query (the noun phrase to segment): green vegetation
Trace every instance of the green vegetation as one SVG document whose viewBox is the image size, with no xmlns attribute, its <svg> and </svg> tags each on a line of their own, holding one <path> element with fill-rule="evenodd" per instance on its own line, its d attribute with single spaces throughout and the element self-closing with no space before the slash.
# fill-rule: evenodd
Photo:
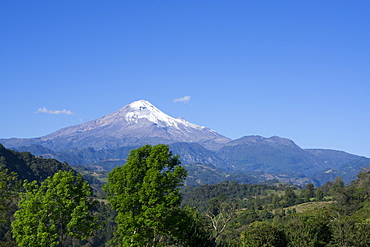
<svg viewBox="0 0 370 247">
<path fill-rule="evenodd" d="M 0 246 L 82 246 L 86 247 L 119 246 L 243 246 L 328 246 L 370 246 L 370 172 L 362 172 L 347 186 L 340 177 L 319 187 L 315 187 L 313 183 L 307 183 L 303 188 L 280 183 L 266 185 L 258 184 L 245 184 L 234 180 L 196 186 L 196 183 L 184 185 L 187 167 L 197 172 L 203 169 L 210 174 L 219 172 L 211 166 L 180 166 L 179 157 L 173 155 L 167 145 L 145 146 L 131 151 L 125 164 L 116 168 L 110 173 L 88 169 L 81 166 L 73 167 L 84 176 L 81 176 L 65 163 L 61 163 L 56 160 L 36 157 L 26 152 L 20 153 L 6 149 L 0 145 L 0 214 Z M 100 189 L 106 178 L 105 193 Z M 92 195 L 91 184 L 95 188 Z M 22 183 L 18 181 L 27 179 Z"/>
<path fill-rule="evenodd" d="M 39 187 L 36 181 L 30 182 L 25 182 L 23 185 L 27 192 L 19 194 L 20 200 L 18 204 L 19 209 L 14 214 L 15 220 L 11 223 L 13 235 L 19 247 L 34 246 L 43 246 L 47 247 L 56 246 L 70 246 L 73 238 L 81 239 L 85 239 L 93 234 L 93 230 L 97 228 L 97 218 L 92 215 L 92 208 L 95 203 L 90 197 L 92 193 L 88 183 L 82 179 L 80 174 L 76 176 L 72 171 L 61 171 L 44 180 Z"/>
<path fill-rule="evenodd" d="M 369 207 L 370 183 L 370 173 L 360 173 L 357 179 L 352 182 L 349 186 L 345 186 L 341 179 L 337 178 L 335 183 L 331 183 L 330 191 L 334 196 L 334 201 L 325 205 L 317 203 L 308 203 L 313 204 L 310 208 L 298 213 L 294 209 L 294 207 L 287 208 L 283 214 L 279 215 L 275 214 L 274 220 L 264 220 L 264 225 L 258 226 L 251 224 L 246 231 L 242 233 L 242 238 L 241 242 L 242 246 L 263 246 L 255 240 L 264 237 L 263 232 L 269 232 L 273 228 L 279 231 L 280 239 L 285 239 L 287 244 L 281 245 L 276 245 L 272 244 L 268 246 L 369 246 L 370 242 L 370 236 L 367 234 L 370 229 Z M 301 191 L 304 196 L 308 194 L 307 189 Z"/>
<path fill-rule="evenodd" d="M 186 175 L 186 170 L 179 165 L 178 157 L 173 156 L 166 145 L 158 145 L 154 147 L 147 145 L 130 152 L 130 154 L 125 165 L 114 169 L 108 176 L 108 182 L 105 187 L 108 194 L 108 200 L 112 206 L 118 213 L 116 219 L 118 226 L 113 239 L 114 246 L 145 246 L 148 242 L 155 247 L 163 238 L 174 236 L 172 232 L 176 221 L 176 216 L 181 200 L 179 189 Z"/>
<path fill-rule="evenodd" d="M 117 229 L 110 243 L 115 246 L 160 246 L 171 244 L 177 246 L 209 246 L 211 240 L 203 224 L 202 219 L 194 209 L 189 207 L 184 208 L 180 208 L 181 199 L 180 188 L 186 176 L 186 170 L 180 164 L 178 156 L 173 156 L 167 145 L 161 145 L 153 146 L 147 145 L 130 152 L 129 156 L 125 165 L 114 169 L 108 176 L 108 181 L 105 187 L 109 202 L 118 214 L 116 218 L 117 225 Z"/>
<path fill-rule="evenodd" d="M 4 216 L 4 212 L 6 212 L 10 208 L 12 201 L 15 196 L 15 193 L 14 193 L 17 188 L 17 178 L 18 180 L 16 173 L 12 172 L 13 173 L 9 173 L 7 169 L 4 169 L 0 168 L 0 216 L 3 218 L 0 218 L 0 222 L 4 222 L 5 221 Z"/>
</svg>

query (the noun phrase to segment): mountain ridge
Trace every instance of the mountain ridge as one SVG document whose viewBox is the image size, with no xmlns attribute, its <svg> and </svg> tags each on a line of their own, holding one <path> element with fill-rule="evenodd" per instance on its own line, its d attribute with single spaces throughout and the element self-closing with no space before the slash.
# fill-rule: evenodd
<svg viewBox="0 0 370 247">
<path fill-rule="evenodd" d="M 302 149 L 298 146 L 294 146 L 290 149 L 283 145 L 279 147 L 273 146 L 280 142 L 271 143 L 263 140 L 270 138 L 258 137 L 262 141 L 251 146 L 242 144 L 230 146 L 226 145 L 217 151 L 212 151 L 203 147 L 197 143 L 174 143 L 169 145 L 172 152 L 180 156 L 181 163 L 187 167 L 195 167 L 187 165 L 198 164 L 203 164 L 207 166 L 213 166 L 219 170 L 218 174 L 230 174 L 225 179 L 235 179 L 239 177 L 238 181 L 244 181 L 246 175 L 255 178 L 249 181 L 261 182 L 265 180 L 273 180 L 302 185 L 309 183 L 313 183 L 317 186 L 322 185 L 328 181 L 332 181 L 336 177 L 341 176 L 344 182 L 349 182 L 355 178 L 359 172 L 367 170 L 370 165 L 370 159 L 365 157 L 350 154 L 342 151 L 321 149 Z M 20 151 L 29 151 L 36 155 L 68 162 L 70 165 L 82 165 L 102 169 L 109 171 L 116 167 L 124 164 L 130 150 L 137 148 L 137 146 L 126 147 L 122 147 L 114 149 L 96 150 L 93 148 L 76 148 L 55 152 L 42 146 L 33 145 L 26 147 L 20 147 L 15 150 Z M 214 175 L 202 175 L 203 170 L 198 170 L 197 176 L 205 177 Z M 220 177 L 206 179 L 201 181 L 219 181 Z M 224 152 L 230 152 L 226 156 Z M 198 181 L 193 175 L 194 181 Z"/>
<path fill-rule="evenodd" d="M 0 143 L 9 148 L 21 151 L 34 151 L 36 155 L 52 158 L 67 162 L 73 165 L 91 165 L 104 167 L 109 170 L 118 165 L 123 165 L 130 150 L 146 144 L 156 145 L 161 143 L 169 145 L 174 154 L 179 154 L 184 165 L 191 164 L 202 164 L 213 165 L 218 169 L 245 173 L 255 177 L 259 182 L 264 178 L 302 184 L 303 183 L 312 182 L 319 185 L 338 175 L 349 178 L 354 176 L 363 169 L 370 166 L 370 159 L 335 150 L 303 149 L 296 144 L 291 139 L 274 136 L 268 138 L 256 135 L 243 137 L 233 140 L 203 126 L 196 125 L 181 118 L 173 118 L 161 111 L 149 102 L 144 100 L 138 100 L 98 119 L 77 125 L 64 128 L 43 137 L 23 139 L 0 139 Z"/>
</svg>

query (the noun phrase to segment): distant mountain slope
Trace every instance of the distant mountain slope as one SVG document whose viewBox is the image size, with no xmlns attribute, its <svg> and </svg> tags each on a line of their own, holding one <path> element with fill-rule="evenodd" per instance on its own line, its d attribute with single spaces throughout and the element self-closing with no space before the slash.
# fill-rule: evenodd
<svg viewBox="0 0 370 247">
<path fill-rule="evenodd" d="M 216 153 L 226 161 L 228 165 L 231 165 L 234 169 L 248 171 L 262 171 L 270 173 L 287 173 L 306 174 L 318 169 L 320 169 L 321 162 L 313 155 L 297 146 L 293 141 L 275 136 L 270 138 L 266 138 L 259 136 L 246 136 L 239 139 L 229 142 Z"/>
<path fill-rule="evenodd" d="M 184 164 L 196 164 L 194 163 L 203 164 L 212 164 L 225 169 L 227 169 L 227 167 L 223 159 L 222 159 L 214 152 L 205 148 L 199 144 L 197 143 L 186 143 L 182 142 L 180 143 L 174 143 L 169 145 L 170 149 L 171 150 L 173 154 L 178 154 L 183 165 Z"/>
<path fill-rule="evenodd" d="M 259 136 L 246 136 L 228 143 L 217 151 L 211 151 L 196 143 L 187 143 L 183 142 L 170 144 L 170 151 L 180 156 L 181 161 L 191 172 L 188 182 L 193 185 L 212 182 L 218 182 L 226 179 L 254 183 L 266 180 L 273 180 L 303 185 L 310 182 L 318 186 L 339 176 L 346 182 L 353 180 L 359 172 L 370 166 L 370 159 L 334 150 L 311 149 L 307 150 L 302 149 L 289 139 L 277 137 L 266 138 Z M 82 165 L 110 171 L 115 167 L 124 164 L 131 149 L 137 148 L 137 146 L 111 149 L 77 148 L 54 152 L 41 146 L 34 145 L 27 147 L 18 147 L 18 151 L 31 151 L 40 156 L 66 161 L 72 165 Z"/>
<path fill-rule="evenodd" d="M 137 148 L 135 147 L 125 147 L 107 150 L 96 150 L 92 148 L 71 149 L 58 152 L 54 152 L 39 145 L 30 145 L 32 146 L 18 148 L 21 152 L 5 149 L 4 147 L 0 148 L 0 164 L 11 170 L 21 174 L 21 179 L 36 180 L 43 180 L 48 176 L 53 174 L 60 169 L 72 169 L 65 163 L 61 163 L 54 159 L 47 159 L 36 157 L 25 151 L 32 150 L 39 156 L 58 158 L 60 160 L 67 159 L 70 164 L 78 165 L 73 167 L 79 170 L 84 170 L 78 164 L 80 162 L 89 167 L 85 169 L 93 168 L 99 170 L 111 171 L 114 167 L 123 165 L 131 149 Z M 213 184 L 227 180 L 234 180 L 241 183 L 253 183 L 264 182 L 265 179 L 260 180 L 253 176 L 243 173 L 235 173 L 232 171 L 225 172 L 225 171 L 216 167 L 209 163 L 213 161 L 221 162 L 217 156 L 211 151 L 196 143 L 177 143 L 169 145 L 171 150 L 174 154 L 181 154 L 180 158 L 188 172 L 185 184 L 193 186 L 204 184 Z M 42 167 L 49 173 L 40 177 L 33 174 L 44 174 L 37 169 L 33 171 L 37 162 L 45 163 L 51 165 Z M 91 176 L 84 175 L 84 178 L 88 180 L 91 184 L 100 184 Z M 24 162 L 24 157 L 27 157 L 28 162 Z M 16 168 L 12 168 L 15 164 Z M 203 163 L 196 163 L 200 161 Z"/>
<path fill-rule="evenodd" d="M 114 166 L 121 165 L 124 163 L 130 151 L 140 146 L 133 146 L 121 147 L 113 149 L 103 149 L 97 150 L 93 148 L 76 148 L 58 151 L 53 151 L 40 145 L 32 145 L 30 146 L 23 146 L 14 149 L 18 151 L 28 151 L 34 153 L 35 155 L 42 156 L 46 158 L 53 158 L 61 161 L 65 161 L 72 165 L 83 165 L 92 164 L 102 166 L 107 170 L 110 171 Z M 197 143 L 191 143 L 181 142 L 170 144 L 169 146 L 172 153 L 180 155 L 180 159 L 183 164 L 195 163 L 206 164 L 215 164 L 222 166 L 224 161 L 218 157 L 216 153 L 210 150 L 209 150 Z M 112 168 L 107 169 L 104 164 Z"/>
<path fill-rule="evenodd" d="M 45 146 L 40 145 L 32 144 L 34 145 L 26 146 L 22 146 L 15 148 L 12 149 L 19 152 L 29 152 L 36 156 L 43 156 L 49 154 L 54 154 L 55 152 L 50 149 L 43 147 Z"/>
<path fill-rule="evenodd" d="M 332 150 L 324 149 L 305 149 L 305 151 L 306 151 L 313 155 L 322 162 L 324 168 L 325 167 L 335 169 L 339 168 L 339 166 L 360 158 L 359 156 L 347 153 L 343 151 Z"/>
<path fill-rule="evenodd" d="M 185 185 L 195 186 L 205 184 L 215 184 L 227 180 L 231 181 L 234 180 L 240 183 L 246 183 L 251 184 L 262 183 L 266 182 L 264 178 L 260 179 L 256 178 L 256 177 L 246 173 L 235 173 L 231 171 L 225 171 L 217 168 L 212 165 L 208 164 L 200 164 L 197 163 L 193 164 L 188 164 L 184 165 L 184 166 L 188 173 L 185 183 Z"/>
<path fill-rule="evenodd" d="M 302 149 L 292 141 L 288 139 L 275 136 L 269 138 L 265 138 L 260 136 L 246 136 L 230 142 L 225 145 L 216 152 L 219 157 L 224 160 L 227 165 L 232 167 L 236 170 L 248 172 L 263 172 L 266 178 L 274 178 L 282 181 L 300 184 L 304 184 L 308 182 L 313 182 L 316 186 L 324 184 L 327 181 L 331 180 L 340 175 L 346 183 L 354 179 L 360 171 L 370 166 L 370 159 L 346 153 L 342 151 L 317 149 Z"/>
<path fill-rule="evenodd" d="M 99 119 L 78 125 L 64 128 L 48 135 L 39 138 L 29 139 L 0 139 L 1 143 L 8 147 L 28 146 L 34 144 L 38 144 L 55 151 L 75 148 L 92 147 L 96 149 L 110 149 L 125 146 L 140 146 L 146 144 L 157 144 L 161 143 L 166 144 L 181 142 L 198 143 L 209 149 L 216 149 L 231 140 L 221 135 L 214 131 L 204 127 L 193 124 L 181 118 L 176 119 L 169 116 L 162 112 L 146 100 L 139 100 L 125 106 L 118 110 Z"/>
</svg>

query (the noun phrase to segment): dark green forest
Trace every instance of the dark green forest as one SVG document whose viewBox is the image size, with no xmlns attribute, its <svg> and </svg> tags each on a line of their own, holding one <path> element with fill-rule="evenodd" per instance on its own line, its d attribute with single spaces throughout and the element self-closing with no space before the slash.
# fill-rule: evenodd
<svg viewBox="0 0 370 247">
<path fill-rule="evenodd" d="M 70 167 L 67 163 L 35 156 L 28 152 L 20 152 L 9 150 L 0 145 L 0 246 L 41 246 L 43 240 L 51 246 L 227 246 L 370 246 L 370 172 L 361 172 L 350 184 L 345 184 L 340 177 L 317 188 L 311 182 L 302 187 L 285 183 L 253 184 L 238 183 L 235 178 L 218 183 L 193 186 L 197 183 L 184 183 L 188 167 L 180 165 L 179 157 L 175 155 L 164 145 L 142 147 L 130 152 L 125 165 L 115 168 L 110 172 L 92 170 L 81 166 Z M 47 219 L 42 217 L 43 210 L 55 210 L 59 207 L 52 201 L 68 193 L 74 195 L 64 197 L 63 201 L 72 204 L 71 198 L 75 199 L 75 207 L 71 209 L 71 221 L 67 224 L 55 224 L 59 218 Z M 37 237 L 41 239 L 33 245 L 25 245 L 22 241 L 31 241 L 22 236 L 22 225 L 33 224 L 32 220 L 22 217 L 20 211 L 43 219 L 45 226 L 54 226 L 55 230 L 54 234 L 38 225 L 35 229 L 41 233 Z M 41 204 L 38 209 L 33 211 L 30 202 L 37 202 L 40 197 L 46 205 L 49 201 L 53 206 L 48 208 Z M 58 189 L 56 185 L 64 183 L 66 187 L 72 186 L 70 190 Z M 80 191 L 72 188 L 80 188 L 87 185 L 91 188 Z M 81 227 L 78 221 L 88 222 Z M 190 169 L 201 169 L 200 164 Z M 65 234 L 60 234 L 64 228 Z"/>
</svg>

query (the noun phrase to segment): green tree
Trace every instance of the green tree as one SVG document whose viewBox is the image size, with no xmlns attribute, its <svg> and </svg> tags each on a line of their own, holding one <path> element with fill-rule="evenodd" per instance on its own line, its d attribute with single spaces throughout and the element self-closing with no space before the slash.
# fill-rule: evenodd
<svg viewBox="0 0 370 247">
<path fill-rule="evenodd" d="M 14 172 L 9 173 L 7 169 L 2 169 L 0 166 L 0 223 L 2 223 L 7 220 L 3 217 L 4 212 L 8 210 L 12 201 L 12 197 L 13 199 L 16 194 L 17 186 L 18 183 L 17 176 Z"/>
<path fill-rule="evenodd" d="M 335 181 L 331 186 L 329 192 L 331 193 L 329 194 L 341 193 L 342 191 L 345 187 L 344 183 L 341 178 L 342 177 L 337 177 L 336 176 Z"/>
<path fill-rule="evenodd" d="M 10 224 L 13 219 L 13 215 L 16 209 L 16 204 L 15 199 L 18 194 L 19 185 L 18 178 L 16 174 L 0 167 L 0 246 L 16 246 L 15 242 L 11 238 L 11 229 Z"/>
<path fill-rule="evenodd" d="M 271 201 L 272 203 L 272 208 L 276 208 L 280 207 L 280 198 L 277 194 L 273 194 L 272 197 Z"/>
<path fill-rule="evenodd" d="M 26 192 L 20 194 L 19 208 L 14 215 L 15 219 L 12 223 L 12 233 L 19 247 L 27 246 L 28 247 L 36 246 L 41 247 L 64 246 L 69 245 L 73 238 L 80 239 L 84 239 L 91 235 L 96 227 L 97 229 L 96 217 L 91 214 L 91 210 L 95 203 L 90 197 L 92 194 L 89 184 L 84 180 L 80 174 L 76 175 L 71 171 L 61 171 L 48 178 L 38 185 L 36 181 L 29 183 L 25 180 L 24 185 Z"/>
<path fill-rule="evenodd" d="M 173 215 L 174 220 L 175 218 L 176 224 L 172 226 L 175 230 L 173 235 L 174 239 L 169 243 L 175 246 L 204 247 L 214 246 L 215 242 L 214 244 L 212 233 L 207 226 L 206 218 L 198 213 L 196 209 L 192 207 L 187 206 L 177 210 L 179 215 Z"/>
<path fill-rule="evenodd" d="M 330 242 L 331 236 L 331 232 L 328 225 L 330 221 L 330 211 L 324 208 L 320 209 L 311 209 L 307 210 L 302 213 L 293 213 L 287 216 L 284 221 L 282 225 L 284 226 L 288 242 L 288 246 L 301 246 L 308 247 L 310 246 L 315 247 L 326 246 Z"/>
<path fill-rule="evenodd" d="M 332 235 L 333 241 L 334 246 L 355 246 L 354 244 L 355 240 L 356 224 L 356 220 L 352 217 L 345 215 L 341 215 L 338 211 L 336 216 L 333 212 L 333 217 L 330 223 L 330 226 L 333 233 Z M 366 246 L 368 245 L 364 245 L 362 246 Z M 367 235 L 366 232 L 365 235 Z"/>
<path fill-rule="evenodd" d="M 306 186 L 306 188 L 303 193 L 304 197 L 304 201 L 307 202 L 309 202 L 311 198 L 313 198 L 315 196 L 314 185 L 312 183 L 308 183 Z"/>
<path fill-rule="evenodd" d="M 116 218 L 117 228 L 112 243 L 115 246 L 159 246 L 164 240 L 176 235 L 177 229 L 176 230 L 178 210 L 181 200 L 179 188 L 182 184 L 186 176 L 186 170 L 180 164 L 179 157 L 172 155 L 167 145 L 158 145 L 156 146 L 146 145 L 130 152 L 127 162 L 122 167 L 117 167 L 110 172 L 108 176 L 108 182 L 104 188 L 108 195 L 108 200 L 111 204 L 118 214 Z"/>
<path fill-rule="evenodd" d="M 291 187 L 289 187 L 289 186 L 285 188 L 285 195 L 283 196 L 283 200 L 284 206 L 290 206 L 295 205 L 295 204 L 297 200 L 297 196 Z"/>
<path fill-rule="evenodd" d="M 316 197 L 318 201 L 322 201 L 324 198 L 324 192 L 319 188 L 318 188 L 315 194 L 315 198 Z"/>
<path fill-rule="evenodd" d="M 286 236 L 283 230 L 271 223 L 266 222 L 262 222 L 256 221 L 249 225 L 249 229 L 241 234 L 241 246 L 244 247 L 282 247 L 287 246 Z"/>
</svg>

